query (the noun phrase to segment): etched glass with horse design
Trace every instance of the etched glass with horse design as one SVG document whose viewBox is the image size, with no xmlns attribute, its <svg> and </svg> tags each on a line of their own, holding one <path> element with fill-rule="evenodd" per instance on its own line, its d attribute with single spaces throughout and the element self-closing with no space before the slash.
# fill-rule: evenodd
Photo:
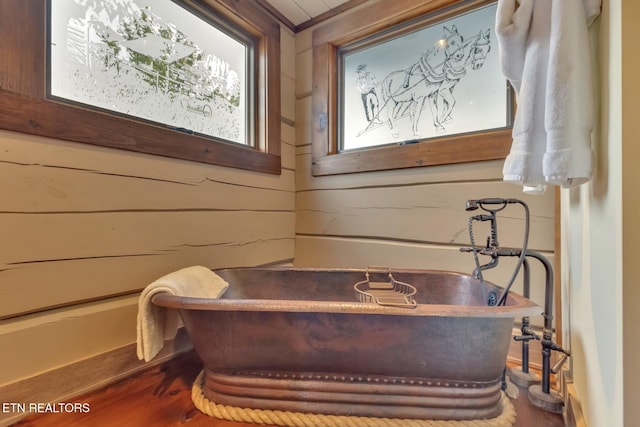
<svg viewBox="0 0 640 427">
<path fill-rule="evenodd" d="M 495 12 L 495 3 L 468 12 L 453 18 L 377 44 L 365 43 L 366 48 L 344 49 L 340 116 L 342 120 L 340 130 L 341 146 L 343 150 L 384 144 L 413 142 L 421 139 L 507 126 L 508 106 L 507 86 L 498 64 L 496 49 L 492 50 Z"/>
</svg>

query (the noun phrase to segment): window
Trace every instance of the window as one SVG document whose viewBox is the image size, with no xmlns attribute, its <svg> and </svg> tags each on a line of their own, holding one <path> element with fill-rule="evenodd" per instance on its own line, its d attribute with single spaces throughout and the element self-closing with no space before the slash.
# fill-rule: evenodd
<svg viewBox="0 0 640 427">
<path fill-rule="evenodd" d="M 512 94 L 496 63 L 483 62 L 490 51 L 496 0 L 424 2 L 413 3 L 384 0 L 376 4 L 339 18 L 313 32 L 313 147 L 312 174 L 323 175 L 396 169 L 504 158 L 510 148 L 513 111 Z M 444 112 L 453 108 L 462 85 L 457 83 L 466 75 L 474 87 L 465 105 L 458 104 L 453 126 Z M 446 71 L 438 72 L 433 64 L 441 64 Z M 487 88 L 488 95 L 478 90 Z"/>
<path fill-rule="evenodd" d="M 251 2 L 237 2 L 231 10 L 222 2 L 211 0 L 204 2 L 160 0 L 143 0 L 79 2 L 52 0 L 45 2 L 7 0 L 0 3 L 0 53 L 4 60 L 0 68 L 0 108 L 12 114 L 0 115 L 0 127 L 11 130 L 79 142 L 276 174 L 280 174 L 280 107 L 279 24 Z M 24 22 L 32 22 L 33 33 L 24 34 Z"/>
</svg>

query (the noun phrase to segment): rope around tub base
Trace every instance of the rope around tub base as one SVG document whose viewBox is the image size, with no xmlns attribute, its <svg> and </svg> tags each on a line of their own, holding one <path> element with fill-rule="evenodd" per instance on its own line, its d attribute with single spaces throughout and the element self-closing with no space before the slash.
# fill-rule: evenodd
<svg viewBox="0 0 640 427">
<path fill-rule="evenodd" d="M 347 416 L 316 414 L 285 411 L 242 408 L 217 404 L 207 399 L 202 391 L 204 371 L 200 372 L 192 387 L 192 399 L 197 409 L 209 416 L 224 420 L 265 425 L 272 425 L 288 427 L 512 427 L 516 417 L 515 409 L 506 394 L 502 392 L 502 413 L 495 418 L 478 420 L 425 420 L 390 418 Z"/>
</svg>

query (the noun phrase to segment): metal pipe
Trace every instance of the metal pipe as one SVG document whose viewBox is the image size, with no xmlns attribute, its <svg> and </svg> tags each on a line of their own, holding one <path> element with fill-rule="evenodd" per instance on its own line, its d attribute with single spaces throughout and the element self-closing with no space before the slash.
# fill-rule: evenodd
<svg viewBox="0 0 640 427">
<path fill-rule="evenodd" d="M 529 339 L 524 339 L 522 342 L 522 373 L 529 373 Z M 523 325 L 522 329 L 523 335 L 529 326 L 529 317 L 523 317 Z"/>
<path fill-rule="evenodd" d="M 551 367 L 550 363 L 551 355 L 551 350 L 561 348 L 552 342 L 553 334 L 553 316 L 552 312 L 553 308 L 553 271 L 550 262 L 541 254 L 537 252 L 528 250 L 525 256 L 535 258 L 543 264 L 545 271 L 545 300 L 543 316 L 544 318 L 544 325 L 542 341 L 542 370 L 541 389 L 543 393 L 550 394 L 550 381 Z"/>
<path fill-rule="evenodd" d="M 553 327 L 552 321 L 553 319 L 553 290 L 554 286 L 553 277 L 553 272 L 551 264 L 543 255 L 538 252 L 530 250 L 527 250 L 525 255 L 536 259 L 543 264 L 545 271 L 545 296 L 544 311 L 543 315 L 544 319 L 544 328 L 552 331 Z"/>
<path fill-rule="evenodd" d="M 529 298 L 530 290 L 530 265 L 527 259 L 525 257 L 523 264 L 523 295 L 525 298 Z M 529 373 L 529 339 L 524 339 L 522 342 L 522 373 Z M 522 325 L 521 329 L 523 336 L 528 334 L 528 329 L 530 324 L 530 320 L 529 316 L 522 317 Z"/>
</svg>

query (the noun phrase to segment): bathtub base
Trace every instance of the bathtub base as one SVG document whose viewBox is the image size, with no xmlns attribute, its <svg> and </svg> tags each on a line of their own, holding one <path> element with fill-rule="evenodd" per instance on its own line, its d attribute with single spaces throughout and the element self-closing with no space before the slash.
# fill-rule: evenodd
<svg viewBox="0 0 640 427">
<path fill-rule="evenodd" d="M 489 419 L 500 415 L 502 409 L 501 379 L 488 383 L 452 381 L 417 378 L 352 375 L 341 373 L 302 373 L 275 371 L 225 372 L 205 372 L 202 390 L 206 398 L 218 404 L 245 408 L 313 413 L 317 414 L 410 419 L 456 420 Z"/>
</svg>

